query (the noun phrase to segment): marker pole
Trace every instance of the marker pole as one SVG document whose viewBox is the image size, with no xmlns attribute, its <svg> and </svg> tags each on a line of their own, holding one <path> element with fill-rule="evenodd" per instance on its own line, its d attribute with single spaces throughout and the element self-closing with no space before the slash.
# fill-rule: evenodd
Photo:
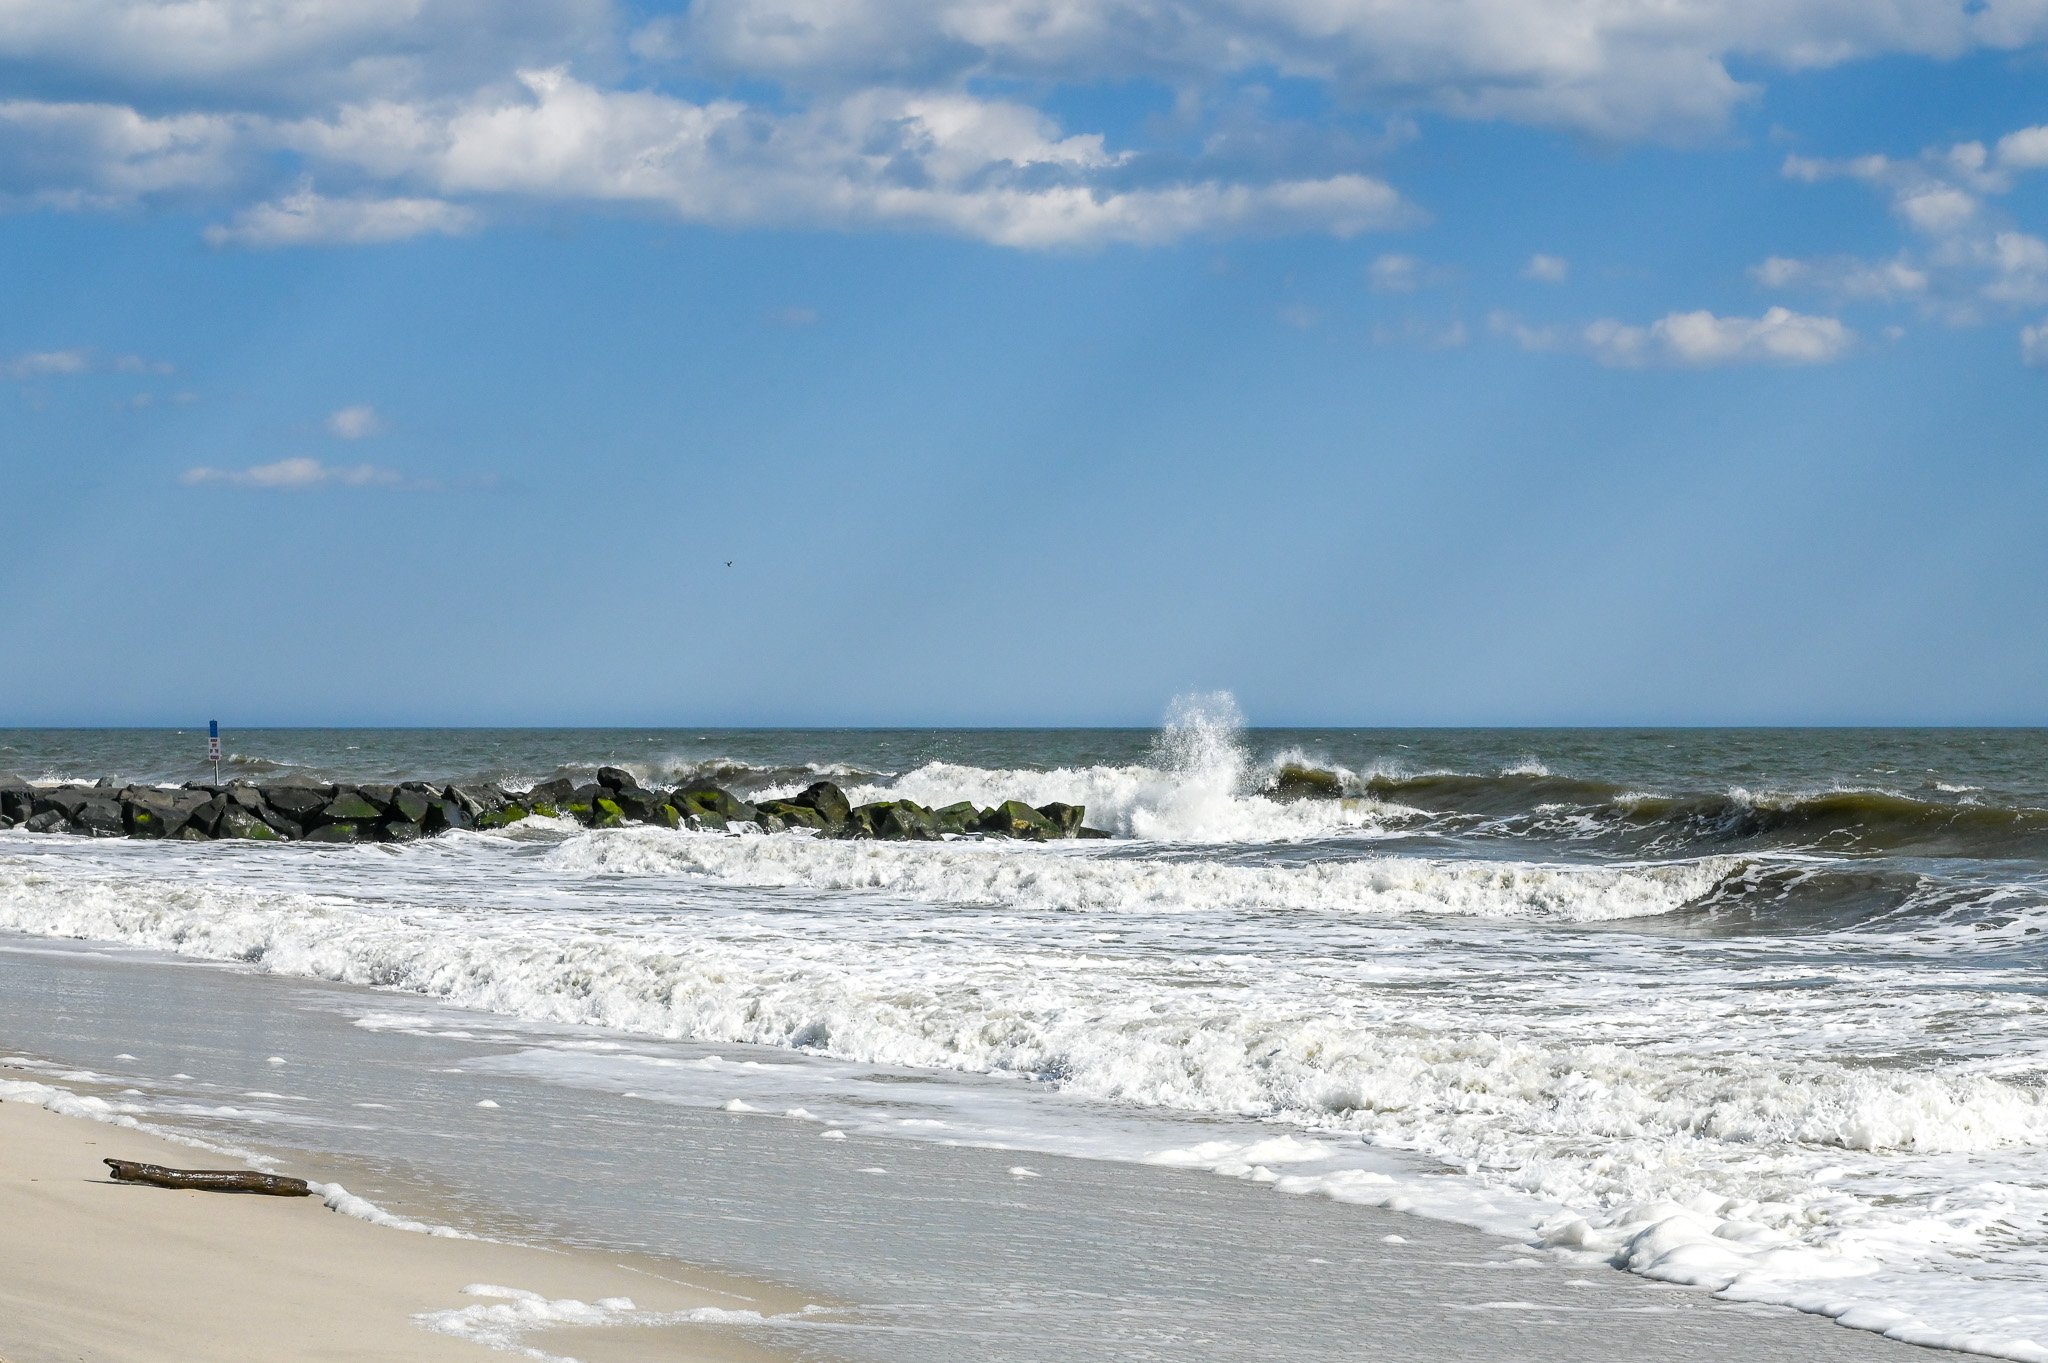
<svg viewBox="0 0 2048 1363">
<path fill-rule="evenodd" d="M 221 755 L 218 720 L 209 720 L 208 756 L 213 766 L 216 786 L 220 784 L 220 765 Z"/>
</svg>

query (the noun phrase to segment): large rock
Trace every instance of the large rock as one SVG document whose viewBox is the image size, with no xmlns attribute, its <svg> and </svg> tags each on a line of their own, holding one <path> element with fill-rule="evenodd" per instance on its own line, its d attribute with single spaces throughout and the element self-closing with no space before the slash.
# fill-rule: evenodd
<svg viewBox="0 0 2048 1363">
<path fill-rule="evenodd" d="M 60 786 L 38 790 L 32 804 L 32 815 L 56 811 L 64 822 L 70 822 L 94 795 L 92 789 L 72 786 Z"/>
<path fill-rule="evenodd" d="M 280 840 L 280 834 L 265 821 L 238 804 L 230 804 L 223 812 L 214 831 L 216 837 L 222 839 L 242 839 L 268 841 Z"/>
<path fill-rule="evenodd" d="M 316 827 L 329 824 L 346 824 L 375 823 L 384 818 L 385 812 L 357 792 L 347 791 L 321 807 L 316 816 L 308 821 Z"/>
<path fill-rule="evenodd" d="M 1341 778 L 1334 773 L 1289 762 L 1281 767 L 1261 793 L 1270 799 L 1287 802 L 1309 799 L 1339 799 L 1343 794 Z"/>
<path fill-rule="evenodd" d="M 31 815 L 21 826 L 27 831 L 40 833 L 54 831 L 64 828 L 67 823 L 66 817 L 60 810 L 48 809 Z"/>
<path fill-rule="evenodd" d="M 360 797 L 374 806 L 381 812 L 388 813 L 396 793 L 396 787 L 391 785 L 372 784 L 357 787 L 356 792 Z"/>
<path fill-rule="evenodd" d="M 850 803 L 838 785 L 828 781 L 818 781 L 783 803 L 807 807 L 817 812 L 826 828 L 836 828 L 846 823 L 851 809 Z"/>
<path fill-rule="evenodd" d="M 492 829 L 505 827 L 528 817 L 530 812 L 523 804 L 513 801 L 500 808 L 489 811 L 477 817 L 475 824 L 478 829 Z"/>
<path fill-rule="evenodd" d="M 423 836 L 423 831 L 419 823 L 409 820 L 393 818 L 383 825 L 384 839 L 394 843 L 402 843 L 416 841 Z"/>
<path fill-rule="evenodd" d="M 266 823 L 284 840 L 297 840 L 305 837 L 306 829 L 304 825 L 267 806 L 258 816 Z"/>
<path fill-rule="evenodd" d="M 724 823 L 755 821 L 756 806 L 738 799 L 719 787 L 708 785 L 693 785 L 679 788 L 671 796 L 670 802 L 685 816 L 697 816 L 714 815 Z"/>
<path fill-rule="evenodd" d="M 606 829 L 623 827 L 624 823 L 623 811 L 615 800 L 600 795 L 592 801 L 588 824 L 594 829 Z"/>
<path fill-rule="evenodd" d="M 75 831 L 97 837 L 123 837 L 127 830 L 125 816 L 122 805 L 110 799 L 87 799 L 70 821 Z"/>
<path fill-rule="evenodd" d="M 5 817 L 16 823 L 24 822 L 33 812 L 35 789 L 23 778 L 11 772 L 0 772 L 0 817 Z"/>
<path fill-rule="evenodd" d="M 191 817 L 192 807 L 178 808 L 166 794 L 135 792 L 122 801 L 125 832 L 131 837 L 158 839 L 170 837 L 185 827 Z"/>
<path fill-rule="evenodd" d="M 572 792 L 568 802 L 563 806 L 561 812 L 582 822 L 588 823 L 596 800 L 609 794 L 608 788 L 593 783 L 581 786 Z"/>
<path fill-rule="evenodd" d="M 769 831 L 778 831 L 793 827 L 807 827 L 822 831 L 828 830 L 828 823 L 824 815 L 814 807 L 789 800 L 770 800 L 756 804 L 756 822 Z M 771 826 L 769 822 L 771 818 L 779 821 Z"/>
<path fill-rule="evenodd" d="M 575 788 L 575 783 L 567 778 L 556 778 L 534 786 L 527 794 L 525 802 L 538 813 L 545 807 L 551 813 L 556 812 L 568 801 Z"/>
<path fill-rule="evenodd" d="M 290 778 L 284 781 L 269 783 L 261 787 L 263 798 L 270 808 L 296 824 L 304 825 L 321 809 L 333 799 L 336 793 L 333 787 L 301 778 Z"/>
<path fill-rule="evenodd" d="M 425 791 L 408 787 L 402 787 L 395 790 L 389 805 L 389 813 L 392 819 L 418 824 L 423 821 L 434 797 Z"/>
<path fill-rule="evenodd" d="M 634 822 L 671 824 L 657 811 L 668 810 L 674 812 L 666 795 L 634 786 L 615 789 L 610 797 L 618 806 L 624 818 Z"/>
<path fill-rule="evenodd" d="M 493 784 L 451 785 L 443 789 L 443 798 L 452 800 L 461 805 L 472 820 L 485 813 L 502 806 L 507 801 L 503 791 Z"/>
<path fill-rule="evenodd" d="M 931 811 L 910 800 L 876 802 L 849 810 L 848 826 L 849 836 L 892 840 L 936 840 L 939 836 L 939 829 Z"/>
<path fill-rule="evenodd" d="M 305 841 L 319 843 L 354 843 L 363 840 L 363 828 L 375 829 L 375 824 L 362 825 L 349 821 L 324 823 L 305 834 Z"/>
<path fill-rule="evenodd" d="M 619 790 L 638 786 L 638 781 L 631 773 L 621 768 L 610 766 L 600 767 L 597 773 L 597 783 L 611 790 Z"/>
<path fill-rule="evenodd" d="M 985 814 L 982 821 L 982 831 L 993 835 L 1036 840 L 1044 840 L 1060 836 L 1057 826 L 1035 808 L 1015 799 L 1004 802 Z"/>
<path fill-rule="evenodd" d="M 466 809 L 454 800 L 444 798 L 431 801 L 421 821 L 421 826 L 425 832 L 431 835 L 455 829 L 466 829 L 473 826 L 473 821 Z"/>
<path fill-rule="evenodd" d="M 1084 820 L 1085 806 L 1054 802 L 1044 806 L 1037 807 L 1037 811 L 1058 829 L 1058 836 L 1064 838 L 1075 837 Z"/>
<path fill-rule="evenodd" d="M 971 801 L 960 801 L 953 804 L 934 810 L 933 815 L 936 826 L 941 833 L 964 834 L 977 832 L 980 826 L 981 812 Z"/>
<path fill-rule="evenodd" d="M 215 795 L 193 810 L 188 818 L 186 827 L 203 833 L 210 837 L 214 836 L 222 818 L 228 809 L 235 807 L 226 793 Z"/>
</svg>

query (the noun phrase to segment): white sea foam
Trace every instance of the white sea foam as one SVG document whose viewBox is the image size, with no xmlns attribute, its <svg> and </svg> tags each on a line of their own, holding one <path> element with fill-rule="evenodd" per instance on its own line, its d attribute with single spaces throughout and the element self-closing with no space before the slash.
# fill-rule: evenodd
<svg viewBox="0 0 2048 1363">
<path fill-rule="evenodd" d="M 627 1297 L 604 1298 L 588 1303 L 573 1298 L 550 1299 L 538 1293 L 490 1284 L 471 1284 L 460 1289 L 463 1294 L 493 1299 L 473 1306 L 416 1315 L 413 1321 L 427 1329 L 499 1350 L 553 1363 L 574 1363 L 573 1359 L 545 1352 L 524 1342 L 534 1331 L 567 1327 L 598 1328 L 668 1326 L 682 1324 L 727 1325 L 761 1323 L 764 1318 L 758 1312 L 710 1307 L 674 1312 L 645 1312 Z"/>
</svg>

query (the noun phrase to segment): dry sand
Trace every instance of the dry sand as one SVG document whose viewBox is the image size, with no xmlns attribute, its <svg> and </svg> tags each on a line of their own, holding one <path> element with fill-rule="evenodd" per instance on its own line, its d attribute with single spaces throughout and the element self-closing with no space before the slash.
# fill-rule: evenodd
<svg viewBox="0 0 2048 1363">
<path fill-rule="evenodd" d="M 0 1102 L 0 1358 L 10 1363 L 163 1363 L 167 1360 L 280 1363 L 302 1360 L 482 1360 L 515 1356 L 430 1330 L 412 1320 L 416 1314 L 492 1304 L 459 1289 L 482 1282 L 586 1302 L 626 1296 L 648 1314 L 713 1307 L 773 1314 L 802 1309 L 805 1300 L 791 1292 L 660 1259 L 445 1238 L 383 1227 L 329 1211 L 319 1199 L 206 1193 L 113 1183 L 100 1161 L 109 1156 L 188 1168 L 235 1168 L 239 1163 L 121 1127 L 57 1115 L 25 1102 Z M 553 1328 L 524 1335 L 521 1346 L 596 1363 L 649 1359 L 756 1360 L 773 1358 L 724 1325 L 694 1324 Z"/>
</svg>

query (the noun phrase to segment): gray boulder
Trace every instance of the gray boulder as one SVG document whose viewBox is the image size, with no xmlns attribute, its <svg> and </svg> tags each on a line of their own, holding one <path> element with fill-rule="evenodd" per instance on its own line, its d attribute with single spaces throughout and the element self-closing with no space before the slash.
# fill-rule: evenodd
<svg viewBox="0 0 2048 1363">
<path fill-rule="evenodd" d="M 1010 799 L 984 814 L 982 822 L 982 831 L 999 836 L 1037 840 L 1043 840 L 1059 836 L 1058 828 L 1043 814 L 1020 801 Z"/>
<path fill-rule="evenodd" d="M 126 819 L 122 806 L 111 799 L 87 799 L 71 820 L 71 827 L 77 832 L 96 837 L 123 837 L 127 830 Z"/>
<path fill-rule="evenodd" d="M 336 796 L 334 787 L 301 778 L 292 778 L 285 781 L 268 784 L 260 788 L 263 798 L 269 807 L 288 820 L 303 825 Z"/>
<path fill-rule="evenodd" d="M 216 794 L 193 810 L 188 817 L 186 826 L 210 837 L 214 836 L 223 815 L 234 804 L 223 794 Z"/>
<path fill-rule="evenodd" d="M 755 806 L 737 798 L 720 788 L 708 785 L 698 785 L 676 789 L 671 796 L 671 802 L 683 814 L 701 816 L 707 813 L 715 814 L 726 822 L 753 822 L 756 814 Z"/>
<path fill-rule="evenodd" d="M 960 801 L 933 811 L 933 818 L 940 833 L 963 834 L 978 832 L 980 824 L 981 813 L 971 801 Z"/>
<path fill-rule="evenodd" d="M 909 800 L 876 802 L 855 808 L 849 812 L 848 827 L 850 836 L 894 840 L 937 840 L 940 831 L 931 812 Z"/>
<path fill-rule="evenodd" d="M 658 811 L 667 810 L 674 813 L 667 796 L 635 786 L 616 788 L 610 796 L 618 806 L 624 818 L 633 822 L 652 823 L 666 823 Z"/>
<path fill-rule="evenodd" d="M 396 787 L 391 785 L 373 784 L 356 787 L 356 792 L 360 797 L 384 812 L 388 812 L 396 793 Z"/>
<path fill-rule="evenodd" d="M 531 808 L 544 805 L 558 808 L 567 802 L 575 788 L 575 784 L 567 778 L 557 778 L 535 785 L 527 794 L 524 802 Z"/>
<path fill-rule="evenodd" d="M 434 798 L 421 790 L 401 787 L 395 790 L 388 808 L 392 819 L 419 824 L 424 818 Z"/>
<path fill-rule="evenodd" d="M 305 835 L 305 841 L 319 843 L 354 843 L 362 840 L 361 826 L 353 822 L 332 822 L 319 825 Z"/>
<path fill-rule="evenodd" d="M 638 781 L 631 773 L 621 768 L 610 766 L 600 767 L 597 773 L 597 783 L 611 790 L 619 790 L 638 786 Z"/>
<path fill-rule="evenodd" d="M 431 802 L 421 822 L 422 829 L 429 835 L 441 833 L 453 829 L 467 829 L 473 827 L 473 820 L 465 808 L 458 802 L 445 798 Z"/>
<path fill-rule="evenodd" d="M 756 822 L 770 831 L 779 831 L 793 827 L 806 827 L 824 831 L 829 827 L 825 816 L 816 808 L 790 800 L 761 801 L 756 807 Z M 777 821 L 771 828 L 770 818 Z"/>
<path fill-rule="evenodd" d="M 1060 802 L 1054 802 L 1044 806 L 1037 807 L 1037 811 L 1058 829 L 1058 836 L 1064 838 L 1074 838 L 1082 824 L 1085 814 L 1085 806 L 1071 805 Z"/>
<path fill-rule="evenodd" d="M 395 843 L 403 843 L 416 841 L 424 834 L 421 825 L 413 821 L 401 819 L 392 819 L 383 824 L 383 833 L 385 840 Z"/>
<path fill-rule="evenodd" d="M 504 827 L 527 818 L 530 812 L 527 807 L 516 801 L 508 801 L 505 805 L 478 815 L 475 822 L 478 829 L 492 829 Z"/>
<path fill-rule="evenodd" d="M 37 814 L 54 811 L 67 823 L 76 817 L 87 801 L 94 798 L 91 789 L 72 786 L 61 786 L 38 790 L 30 813 Z"/>
<path fill-rule="evenodd" d="M 850 803 L 840 788 L 830 781 L 818 781 L 783 803 L 806 807 L 818 812 L 827 828 L 834 828 L 846 824 L 851 808 Z"/>
<path fill-rule="evenodd" d="M 67 821 L 64 814 L 54 808 L 35 813 L 21 824 L 26 831 L 41 833 L 55 831 L 66 826 Z"/>
<path fill-rule="evenodd" d="M 5 817 L 15 823 L 23 822 L 32 814 L 36 791 L 28 782 L 14 773 L 0 773 L 0 817 Z"/>
<path fill-rule="evenodd" d="M 344 791 L 333 800 L 320 807 L 316 815 L 307 822 L 316 827 L 332 824 L 344 824 L 375 823 L 384 817 L 385 812 L 356 792 Z"/>
<path fill-rule="evenodd" d="M 217 838 L 268 841 L 280 840 L 281 836 L 270 824 L 237 802 L 228 806 L 223 812 L 214 831 Z"/>
<path fill-rule="evenodd" d="M 187 825 L 193 811 L 192 807 L 180 808 L 166 795 L 159 793 L 138 793 L 123 800 L 122 807 L 125 832 L 132 837 L 158 839 L 170 837 Z"/>
</svg>

